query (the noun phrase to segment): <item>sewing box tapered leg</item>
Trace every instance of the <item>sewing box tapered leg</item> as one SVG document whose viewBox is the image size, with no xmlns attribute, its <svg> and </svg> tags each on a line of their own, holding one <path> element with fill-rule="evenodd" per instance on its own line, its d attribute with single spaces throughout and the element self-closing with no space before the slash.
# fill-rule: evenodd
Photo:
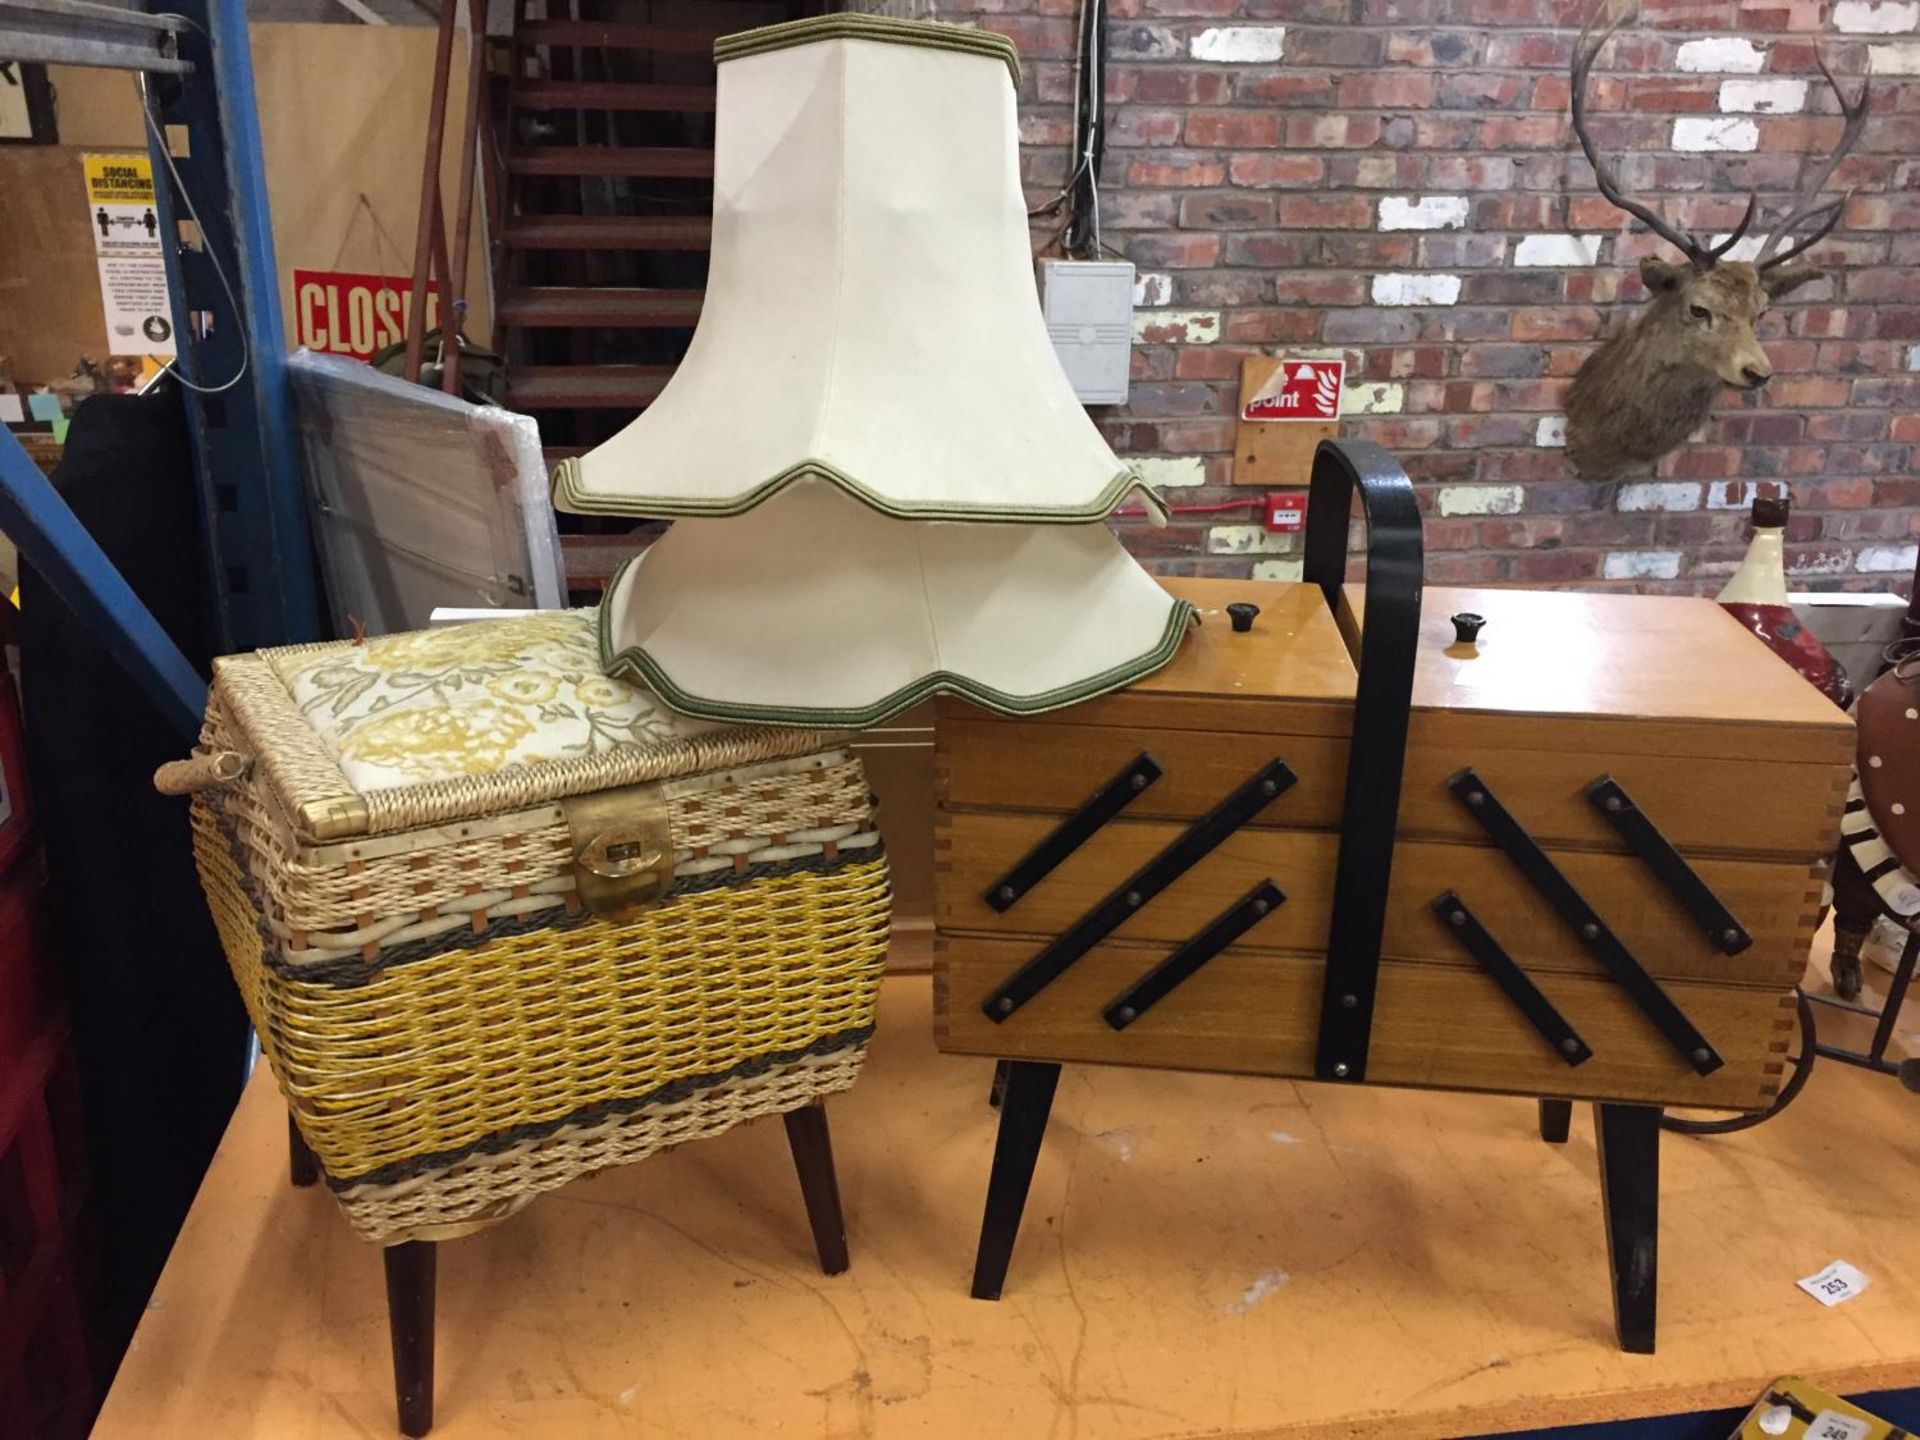
<svg viewBox="0 0 1920 1440">
<path fill-rule="evenodd" d="M 1600 1103 L 1593 1106 L 1617 1336 L 1622 1349 L 1632 1353 L 1654 1353 L 1656 1321 L 1660 1108 L 1656 1107 Z"/>
<path fill-rule="evenodd" d="M 1059 1064 L 1015 1060 L 1006 1063 L 998 1131 L 971 1292 L 974 1298 L 997 1300 L 1000 1296 L 1060 1074 Z"/>
<path fill-rule="evenodd" d="M 844 1218 L 838 1189 L 824 1104 L 816 1102 L 785 1113 L 783 1119 L 822 1271 L 830 1276 L 845 1272 L 849 1264 Z"/>
<path fill-rule="evenodd" d="M 1572 1101 L 1548 1099 L 1542 1098 L 1538 1103 L 1538 1123 L 1541 1139 L 1547 1143 L 1564 1144 L 1569 1139 L 1572 1108 Z"/>
</svg>

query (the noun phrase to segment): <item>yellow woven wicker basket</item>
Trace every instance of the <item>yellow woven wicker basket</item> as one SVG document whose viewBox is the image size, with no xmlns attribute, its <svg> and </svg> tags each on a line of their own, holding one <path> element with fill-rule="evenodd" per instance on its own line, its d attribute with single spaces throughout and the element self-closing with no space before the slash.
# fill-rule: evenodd
<svg viewBox="0 0 1920 1440">
<path fill-rule="evenodd" d="M 355 644 L 295 647 L 220 660 L 199 754 L 161 777 L 163 788 L 192 791 L 196 861 L 231 967 L 294 1118 L 358 1233 L 377 1242 L 444 1237 L 503 1216 L 566 1180 L 846 1088 L 856 1077 L 869 1035 L 890 920 L 887 870 L 860 762 L 816 731 L 723 728 L 673 715 L 646 693 L 600 673 L 591 610 L 453 627 Z"/>
</svg>

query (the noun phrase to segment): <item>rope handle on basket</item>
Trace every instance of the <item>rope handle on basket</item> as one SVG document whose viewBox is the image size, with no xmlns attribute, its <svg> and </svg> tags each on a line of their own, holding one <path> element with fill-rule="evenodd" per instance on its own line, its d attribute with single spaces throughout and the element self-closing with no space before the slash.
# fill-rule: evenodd
<svg viewBox="0 0 1920 1440">
<path fill-rule="evenodd" d="M 252 765 L 252 757 L 233 750 L 201 751 L 186 760 L 166 762 L 156 769 L 153 782 L 157 791 L 165 795 L 188 795 L 210 787 L 230 784 L 245 777 Z"/>
</svg>

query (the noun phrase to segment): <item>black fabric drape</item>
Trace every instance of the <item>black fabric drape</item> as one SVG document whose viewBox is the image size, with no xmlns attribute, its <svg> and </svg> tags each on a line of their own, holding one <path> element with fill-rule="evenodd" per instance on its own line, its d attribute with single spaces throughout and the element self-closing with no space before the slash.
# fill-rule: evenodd
<svg viewBox="0 0 1920 1440">
<path fill-rule="evenodd" d="M 191 861 L 186 803 L 152 790 L 154 767 L 185 755 L 191 740 L 170 727 L 39 577 L 22 567 L 21 677 L 30 779 L 52 884 L 59 970 L 70 1012 L 87 1129 L 92 1228 L 100 1261 L 96 1347 L 103 1382 L 118 1361 L 237 1099 L 245 1057 L 245 1015 L 225 968 Z M 188 431 L 177 393 L 165 388 L 145 396 L 97 396 L 78 405 L 54 484 L 159 622 L 205 674 L 213 642 Z"/>
</svg>

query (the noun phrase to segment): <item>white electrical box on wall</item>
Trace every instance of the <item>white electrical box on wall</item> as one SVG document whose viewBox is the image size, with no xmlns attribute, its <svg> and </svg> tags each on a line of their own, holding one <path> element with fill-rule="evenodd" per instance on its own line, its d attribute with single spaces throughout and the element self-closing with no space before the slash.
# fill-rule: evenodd
<svg viewBox="0 0 1920 1440">
<path fill-rule="evenodd" d="M 1042 308 L 1053 345 L 1078 398 L 1085 404 L 1121 404 L 1128 399 L 1133 320 L 1134 267 L 1130 262 L 1049 260 L 1041 261 Z"/>
</svg>

